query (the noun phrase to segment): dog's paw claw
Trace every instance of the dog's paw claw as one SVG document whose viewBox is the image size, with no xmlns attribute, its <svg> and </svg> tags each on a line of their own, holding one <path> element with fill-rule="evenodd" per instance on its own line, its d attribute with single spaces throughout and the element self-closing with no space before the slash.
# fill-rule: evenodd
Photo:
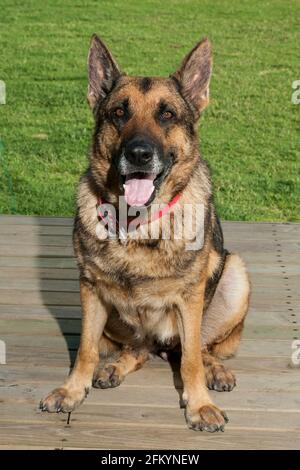
<svg viewBox="0 0 300 470">
<path fill-rule="evenodd" d="M 198 431 L 204 431 L 212 433 L 220 431 L 224 433 L 225 424 L 229 421 L 226 413 L 220 410 L 216 406 L 209 404 L 211 405 L 205 405 L 195 412 L 191 412 L 191 411 L 187 409 L 186 416 L 188 427 L 193 430 Z"/>
<path fill-rule="evenodd" d="M 66 413 L 72 412 L 74 409 L 82 403 L 86 395 L 84 390 L 70 391 L 63 387 L 54 390 L 43 399 L 40 402 L 39 407 L 42 412 L 59 413 L 61 412 Z"/>
<path fill-rule="evenodd" d="M 234 374 L 230 370 L 226 368 L 222 365 L 212 366 L 206 369 L 206 377 L 207 387 L 211 390 L 222 392 L 227 392 L 232 391 L 236 384 L 236 380 Z"/>
<path fill-rule="evenodd" d="M 120 385 L 124 378 L 119 375 L 117 369 L 114 365 L 108 364 L 94 376 L 93 382 L 93 386 L 96 388 L 106 389 L 109 388 L 114 388 Z"/>
</svg>

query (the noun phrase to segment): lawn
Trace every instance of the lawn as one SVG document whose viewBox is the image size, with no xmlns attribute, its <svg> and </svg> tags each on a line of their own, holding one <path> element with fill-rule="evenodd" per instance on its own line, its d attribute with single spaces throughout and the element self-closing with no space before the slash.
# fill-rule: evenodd
<svg viewBox="0 0 300 470">
<path fill-rule="evenodd" d="M 0 138 L 5 146 L 0 151 L 0 213 L 72 215 L 74 210 L 74 195 L 78 178 L 87 165 L 87 155 L 93 123 L 86 101 L 86 57 L 91 34 L 97 32 L 108 44 L 121 65 L 129 74 L 166 75 L 175 69 L 185 54 L 199 38 L 208 35 L 214 44 L 214 71 L 211 86 L 211 103 L 201 121 L 201 152 L 212 168 L 217 205 L 221 216 L 226 219 L 239 220 L 300 221 L 300 172 L 299 125 L 300 105 L 291 104 L 292 82 L 299 79 L 299 26 L 300 0 L 167 0 L 122 0 L 50 0 L 43 2 L 36 0 L 16 1 L 0 0 L 0 80 L 5 81 L 7 89 L 7 103 L 0 106 Z"/>
</svg>

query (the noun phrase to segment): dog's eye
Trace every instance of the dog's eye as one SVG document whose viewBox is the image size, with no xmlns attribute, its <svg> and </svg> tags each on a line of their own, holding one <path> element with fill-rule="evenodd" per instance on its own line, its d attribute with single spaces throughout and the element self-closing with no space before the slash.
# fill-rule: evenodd
<svg viewBox="0 0 300 470">
<path fill-rule="evenodd" d="M 114 111 L 114 115 L 119 118 L 123 117 L 125 115 L 125 111 L 121 108 L 116 108 Z"/>
<path fill-rule="evenodd" d="M 174 114 L 170 111 L 164 111 L 161 115 L 162 119 L 165 120 L 169 120 L 173 118 Z"/>
</svg>

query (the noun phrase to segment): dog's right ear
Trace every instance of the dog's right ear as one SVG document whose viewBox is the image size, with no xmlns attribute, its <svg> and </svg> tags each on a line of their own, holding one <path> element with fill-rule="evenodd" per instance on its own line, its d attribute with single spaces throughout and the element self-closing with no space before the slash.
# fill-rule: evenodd
<svg viewBox="0 0 300 470">
<path fill-rule="evenodd" d="M 102 100 L 111 90 L 113 88 L 114 84 L 121 74 L 117 64 L 113 57 L 104 43 L 100 40 L 98 36 L 94 34 L 91 39 L 91 43 L 88 58 L 88 78 L 89 76 L 88 93 L 87 97 L 91 108 L 94 109 L 97 102 Z"/>
<path fill-rule="evenodd" d="M 212 68 L 212 47 L 208 38 L 205 38 L 199 42 L 185 58 L 180 68 L 173 76 L 181 84 L 182 92 L 187 101 L 192 104 L 198 115 L 209 104 L 209 85 Z"/>
</svg>

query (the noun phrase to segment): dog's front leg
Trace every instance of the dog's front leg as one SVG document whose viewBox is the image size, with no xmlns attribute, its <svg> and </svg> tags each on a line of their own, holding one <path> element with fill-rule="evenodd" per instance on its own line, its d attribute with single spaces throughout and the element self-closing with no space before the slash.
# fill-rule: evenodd
<svg viewBox="0 0 300 470">
<path fill-rule="evenodd" d="M 98 296 L 96 289 L 91 285 L 81 281 L 80 288 L 80 293 L 83 319 L 82 320 L 82 330 L 80 344 L 74 368 L 70 375 L 62 386 L 54 390 L 41 401 L 40 407 L 43 411 L 54 412 L 71 412 L 76 407 L 81 404 L 87 395 L 91 386 L 93 374 L 99 360 L 99 341 L 106 323 L 107 317 L 107 313 L 105 308 Z"/>
<path fill-rule="evenodd" d="M 188 425 L 191 429 L 212 432 L 223 430 L 226 422 L 228 421 L 226 414 L 213 405 L 206 386 L 205 372 L 203 364 L 201 349 L 201 337 L 200 332 L 203 307 L 204 291 L 205 284 L 202 280 L 195 290 L 186 297 L 177 311 L 178 325 L 182 348 L 181 369 L 181 374 L 184 386 L 183 399 L 186 404 L 186 418 Z"/>
</svg>

